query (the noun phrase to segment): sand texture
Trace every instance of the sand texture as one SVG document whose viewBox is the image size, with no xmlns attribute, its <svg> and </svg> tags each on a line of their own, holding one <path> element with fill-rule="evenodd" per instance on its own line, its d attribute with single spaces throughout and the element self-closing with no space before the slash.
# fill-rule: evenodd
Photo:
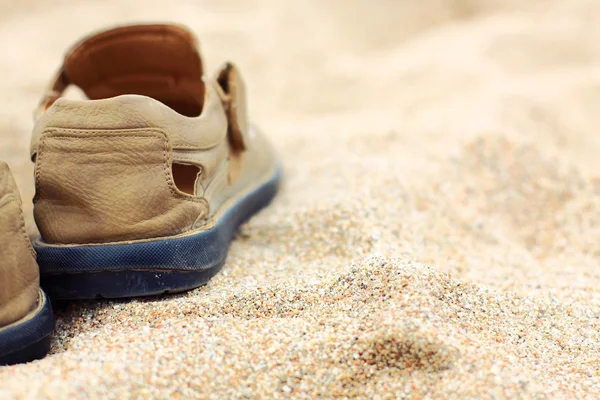
<svg viewBox="0 0 600 400">
<path fill-rule="evenodd" d="M 230 59 L 238 63 L 248 85 L 251 116 L 267 133 L 281 155 L 285 171 L 285 183 L 275 202 L 245 225 L 233 243 L 225 269 L 205 287 L 180 295 L 125 301 L 97 301 L 56 304 L 57 329 L 48 358 L 26 365 L 0 368 L 0 399 L 289 398 L 600 398 L 600 2 L 596 0 L 378 0 L 279 1 L 275 0 L 148 1 L 4 0 L 0 2 L 0 157 L 10 164 L 22 192 L 31 233 L 32 166 L 27 157 L 33 107 L 67 47 L 89 31 L 128 21 L 176 21 L 190 26 L 199 36 L 208 72 Z"/>
</svg>

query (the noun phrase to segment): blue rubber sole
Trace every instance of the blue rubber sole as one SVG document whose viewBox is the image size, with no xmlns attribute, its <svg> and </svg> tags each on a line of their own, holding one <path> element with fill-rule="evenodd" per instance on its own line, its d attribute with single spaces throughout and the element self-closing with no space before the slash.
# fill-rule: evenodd
<svg viewBox="0 0 600 400">
<path fill-rule="evenodd" d="M 55 323 L 51 305 L 44 292 L 40 291 L 40 303 L 36 309 L 28 316 L 22 320 L 0 330 L 0 365 L 8 365 L 28 362 L 42 358 L 48 353 L 50 346 L 50 338 L 55 327 Z"/>
<path fill-rule="evenodd" d="M 278 168 L 270 179 L 239 200 L 220 216 L 213 227 L 184 236 L 128 243 L 93 245 L 81 245 L 59 246 L 45 244 L 38 239 L 32 243 L 37 253 L 37 260 L 40 267 L 41 284 L 50 297 L 61 299 L 117 298 L 154 295 L 186 291 L 205 284 L 223 267 L 229 246 L 239 226 L 271 201 L 277 191 L 280 179 L 280 172 Z"/>
</svg>

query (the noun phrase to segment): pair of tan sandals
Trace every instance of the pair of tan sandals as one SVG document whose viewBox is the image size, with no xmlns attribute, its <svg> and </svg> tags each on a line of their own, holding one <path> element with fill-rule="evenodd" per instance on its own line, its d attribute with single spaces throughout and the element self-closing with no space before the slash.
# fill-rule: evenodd
<svg viewBox="0 0 600 400">
<path fill-rule="evenodd" d="M 132 297 L 184 291 L 205 284 L 224 264 L 229 245 L 238 226 L 271 201 L 276 194 L 281 174 L 275 153 L 261 132 L 248 122 L 245 88 L 239 70 L 228 62 L 212 76 L 206 75 L 193 35 L 183 27 L 172 25 L 138 25 L 116 28 L 87 37 L 72 48 L 36 111 L 30 154 L 35 166 L 34 217 L 41 235 L 31 243 L 25 233 L 18 192 L 6 164 L 0 168 L 0 254 L 3 258 L 0 276 L 0 364 L 23 362 L 42 357 L 47 353 L 54 324 L 51 307 L 45 293 L 52 298 L 67 299 Z M 62 95 L 71 85 L 79 87 L 87 98 L 83 100 L 69 99 Z"/>
</svg>

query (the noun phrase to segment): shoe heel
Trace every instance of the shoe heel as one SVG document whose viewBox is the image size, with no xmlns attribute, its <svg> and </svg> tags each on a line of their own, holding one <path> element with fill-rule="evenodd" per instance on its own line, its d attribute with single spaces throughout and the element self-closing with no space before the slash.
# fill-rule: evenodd
<svg viewBox="0 0 600 400">
<path fill-rule="evenodd" d="M 47 354 L 50 348 L 50 338 L 49 336 L 31 344 L 24 348 L 5 355 L 0 357 L 0 365 L 10 365 L 22 363 L 25 363 L 44 358 Z"/>
<path fill-rule="evenodd" d="M 50 346 L 50 337 L 55 328 L 55 324 L 51 304 L 44 292 L 40 290 L 38 307 L 32 313 L 21 320 L 1 329 L 0 330 L 0 365 L 9 365 L 28 362 L 43 358 L 48 353 Z"/>
</svg>

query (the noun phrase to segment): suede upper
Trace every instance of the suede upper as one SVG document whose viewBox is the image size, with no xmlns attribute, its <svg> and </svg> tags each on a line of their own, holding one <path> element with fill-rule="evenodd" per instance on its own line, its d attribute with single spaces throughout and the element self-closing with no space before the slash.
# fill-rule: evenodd
<svg viewBox="0 0 600 400">
<path fill-rule="evenodd" d="M 239 71 L 233 64 L 227 63 L 211 78 L 203 75 L 203 68 L 194 37 L 182 27 L 167 25 L 142 25 L 118 28 L 86 38 L 67 53 L 65 62 L 40 105 L 31 143 L 31 154 L 36 163 L 36 195 L 34 199 L 34 215 L 44 242 L 61 244 L 102 243 L 155 238 L 179 234 L 203 226 L 231 198 L 242 195 L 245 190 L 275 167 L 274 152 L 256 128 L 251 128 L 248 122 L 244 84 Z M 61 97 L 68 85 L 78 85 L 89 100 L 72 100 Z"/>
<path fill-rule="evenodd" d="M 14 180 L 6 163 L 0 161 L 0 252 L 2 259 L 0 263 L 0 329 L 24 317 L 36 306 L 39 292 L 39 276 L 38 267 L 35 260 L 35 255 L 26 232 L 21 207 L 21 200 Z"/>
</svg>

